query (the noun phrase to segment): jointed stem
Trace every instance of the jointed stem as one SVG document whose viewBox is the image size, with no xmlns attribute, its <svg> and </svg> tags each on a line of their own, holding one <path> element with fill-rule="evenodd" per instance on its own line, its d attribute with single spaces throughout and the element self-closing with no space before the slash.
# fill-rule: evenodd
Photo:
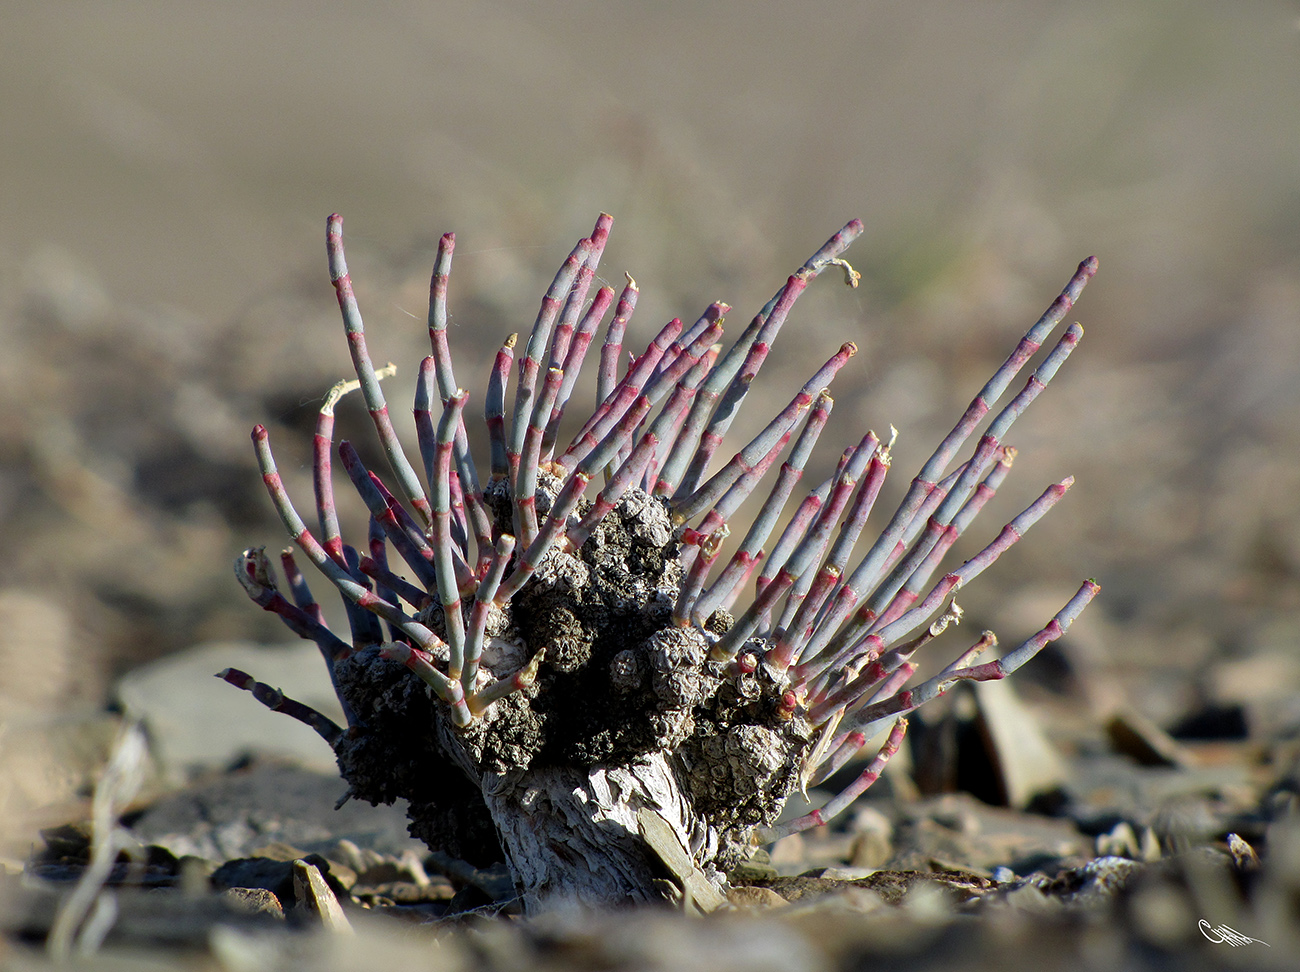
<svg viewBox="0 0 1300 972">
<path fill-rule="evenodd" d="M 394 625 L 426 651 L 433 649 L 442 642 L 431 630 L 408 616 L 395 605 L 379 597 L 356 580 L 343 568 L 333 561 L 304 524 L 285 491 L 271 453 L 266 429 L 258 424 L 252 434 L 265 486 L 289 535 L 309 559 L 339 590 L 349 600 Z"/>
<path fill-rule="evenodd" d="M 510 368 L 514 357 L 514 348 L 517 342 L 517 334 L 510 334 L 498 352 L 490 377 L 485 402 L 485 416 L 491 452 L 491 474 L 493 481 L 505 479 L 509 474 L 508 451 L 504 421 L 506 388 L 508 384 Z"/>
<path fill-rule="evenodd" d="M 527 431 L 533 417 L 536 383 L 542 357 L 548 344 L 555 321 L 583 265 L 592 251 L 592 240 L 584 239 L 577 244 L 555 276 L 539 310 L 526 346 L 524 356 L 519 362 L 519 377 L 516 389 L 515 405 L 507 452 L 510 481 L 519 483 L 519 464 Z"/>
<path fill-rule="evenodd" d="M 311 727 L 333 748 L 345 731 L 323 714 L 301 702 L 285 696 L 281 691 L 255 679 L 250 675 L 238 669 L 226 668 L 215 676 L 239 688 L 250 692 L 260 702 L 271 710 L 285 714 Z"/>
<path fill-rule="evenodd" d="M 450 461 L 456 430 L 459 426 L 468 393 L 458 389 L 445 406 L 437 431 L 436 460 L 432 485 L 434 495 L 432 541 L 437 587 L 442 607 L 449 649 L 448 674 L 453 681 L 459 679 L 464 665 L 465 649 L 464 621 L 461 612 L 461 598 L 456 576 L 455 553 L 450 527 Z"/>
<path fill-rule="evenodd" d="M 801 832 L 825 824 L 842 812 L 875 782 L 889 761 L 900 747 L 908 725 L 906 718 L 899 718 L 878 754 L 851 785 L 821 808 L 779 826 L 759 830 L 755 835 L 756 843 L 767 843 L 788 835 Z"/>
<path fill-rule="evenodd" d="M 622 349 L 622 343 L 626 327 L 635 308 L 639 292 L 636 282 L 630 274 L 625 274 L 627 282 L 620 296 L 613 320 L 607 329 L 605 338 L 601 351 L 597 382 L 597 405 L 605 401 L 613 392 L 617 383 L 618 364 Z"/>
<path fill-rule="evenodd" d="M 327 226 L 327 242 L 331 279 L 335 287 L 355 370 L 378 436 L 403 494 L 427 525 L 430 518 L 429 506 L 414 470 L 402 450 L 392 425 L 376 373 L 366 347 L 364 327 L 347 268 L 342 239 L 342 218 L 336 214 L 330 217 Z"/>
</svg>

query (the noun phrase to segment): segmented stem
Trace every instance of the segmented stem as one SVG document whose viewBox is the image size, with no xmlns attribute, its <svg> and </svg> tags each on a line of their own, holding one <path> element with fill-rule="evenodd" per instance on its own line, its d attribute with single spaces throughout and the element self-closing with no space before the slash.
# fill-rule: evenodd
<svg viewBox="0 0 1300 972">
<path fill-rule="evenodd" d="M 548 459 L 552 456 L 561 421 L 597 327 L 613 300 L 614 288 L 601 287 L 587 310 L 579 322 L 568 351 L 561 366 L 565 376 L 555 403 L 543 440 L 542 455 Z"/>
<path fill-rule="evenodd" d="M 380 651 L 380 657 L 400 662 L 432 688 L 439 698 L 449 706 L 453 725 L 462 728 L 473 722 L 473 714 L 467 705 L 460 681 L 450 679 L 434 667 L 431 655 L 425 651 L 402 642 L 393 642 L 384 645 Z"/>
<path fill-rule="evenodd" d="M 588 453 L 606 438 L 610 430 L 618 424 L 630 407 L 642 397 L 642 391 L 663 353 L 681 329 L 681 321 L 673 318 L 654 338 L 644 354 L 639 358 L 609 396 L 599 405 L 591 418 L 587 421 L 565 453 L 556 460 L 557 474 L 563 476 L 575 469 Z"/>
<path fill-rule="evenodd" d="M 757 843 L 766 843 L 825 824 L 840 814 L 876 781 L 889 761 L 901 746 L 908 724 L 906 718 L 899 718 L 878 754 L 849 786 L 819 809 L 775 827 L 761 829 L 757 835 Z"/>
<path fill-rule="evenodd" d="M 833 398 L 824 390 L 819 396 L 787 460 L 782 464 L 773 487 L 736 552 L 714 583 L 697 601 L 697 615 L 707 619 L 733 595 L 757 566 L 764 544 L 774 529 L 795 486 L 801 477 L 808 458 L 833 409 Z"/>
<path fill-rule="evenodd" d="M 323 546 L 337 563 L 343 566 L 342 543 L 332 485 L 331 464 L 332 439 L 335 420 L 334 410 L 339 400 L 345 395 L 360 388 L 360 382 L 354 379 L 337 382 L 329 391 L 318 414 L 313 443 L 313 480 L 318 518 Z M 395 374 L 397 368 L 391 363 L 375 373 L 377 381 Z"/>
<path fill-rule="evenodd" d="M 629 274 L 601 346 L 596 407 L 562 455 L 553 458 L 560 427 L 596 330 L 614 302 L 614 288 L 603 285 L 587 303 L 613 220 L 601 213 L 589 238 L 579 241 L 552 279 L 517 363 L 511 334 L 495 357 L 484 405 L 495 503 L 508 501 L 514 533 L 501 533 L 487 507 L 462 417 L 468 396 L 456 384 L 448 338 L 448 284 L 456 237 L 442 236 L 430 281 L 428 324 L 431 352 L 419 368 L 413 413 L 429 497 L 400 447 L 379 382 L 393 368 L 374 369 L 344 253 L 340 216 L 327 222 L 329 265 L 357 378 L 332 388 L 316 421 L 312 466 L 319 541 L 303 523 L 280 481 L 265 428 L 255 427 L 253 440 L 265 486 L 293 542 L 344 596 L 353 644 L 332 633 L 290 550 L 280 554 L 290 600 L 278 591 L 265 553 L 251 549 L 236 561 L 236 574 L 252 600 L 320 647 L 334 678 L 337 663 L 372 644 L 423 679 L 447 706 L 452 726 L 466 727 L 497 700 L 535 685 L 546 650 L 505 678 L 481 670 L 489 618 L 522 589 L 560 542 L 579 549 L 633 486 L 670 499 L 683 578 L 671 616 L 675 624 L 704 626 L 718 609 L 728 609 L 761 561 L 833 407 L 826 388 L 857 349 L 846 342 L 763 429 L 710 477 L 707 470 L 808 281 L 833 266 L 855 287 L 860 277 L 841 255 L 863 226 L 850 221 L 792 275 L 724 354 L 718 342 L 729 305 L 715 302 L 688 328 L 674 318 L 619 377 L 624 337 L 639 291 Z M 988 381 L 919 471 L 881 533 L 850 571 L 849 564 L 890 465 L 889 449 L 870 434 L 844 453 L 835 475 L 802 500 L 765 562 L 753 599 L 709 651 L 731 673 L 790 669 L 793 681 L 778 701 L 777 716 L 790 717 L 802 706 L 821 736 L 804 761 L 799 782 L 829 776 L 887 723 L 961 679 L 1003 678 L 1064 632 L 1099 589 L 1088 580 L 1048 625 L 998 662 L 972 664 L 995 640 L 989 631 L 938 675 L 910 690 L 914 653 L 961 618 L 952 594 L 988 567 L 1061 498 L 1073 480 L 1053 484 L 972 558 L 932 581 L 953 545 L 999 488 L 1015 455 L 1003 438 L 1076 347 L 1083 328 L 1071 324 L 1016 396 L 991 419 L 966 462 L 946 471 L 1027 363 L 1069 311 L 1098 266 L 1090 257 Z M 360 389 L 404 503 L 342 442 L 339 456 L 371 515 L 367 557 L 342 542 L 331 476 L 335 404 L 352 389 Z M 883 747 L 857 780 L 820 810 L 757 835 L 771 839 L 829 821 L 871 784 L 902 741 L 907 721 L 898 717 Z M 734 518 L 780 457 L 805 411 L 808 418 L 742 543 L 712 584 L 708 581 Z M 344 730 L 243 672 L 228 670 L 222 677 L 312 726 L 334 745 Z M 541 469 L 559 476 L 559 491 L 540 524 L 535 504 Z M 429 612 L 433 595 L 441 605 L 446 641 L 400 605 Z M 607 483 L 580 517 L 576 516 L 591 480 L 603 472 Z M 415 584 L 389 569 L 390 542 L 414 575 Z M 512 423 L 506 428 L 506 395 L 511 368 L 518 363 Z"/>
<path fill-rule="evenodd" d="M 535 402 L 536 383 L 542 357 L 548 344 L 557 317 L 580 271 L 592 251 L 592 240 L 585 239 L 578 242 L 555 276 L 543 300 L 526 346 L 524 355 L 518 363 L 519 371 L 512 424 L 507 449 L 508 474 L 511 482 L 518 483 L 519 465 L 528 428 L 532 421 Z"/>
<path fill-rule="evenodd" d="M 406 512 L 393 500 L 376 477 L 365 468 L 355 450 L 348 441 L 340 442 L 339 453 L 345 469 L 370 513 L 381 525 L 401 557 L 416 574 L 422 584 L 432 587 L 435 582 L 435 569 L 432 562 L 433 552 L 426 541 L 422 530 L 402 514 Z"/>
<path fill-rule="evenodd" d="M 497 353 L 489 381 L 485 402 L 485 417 L 489 438 L 492 481 L 504 480 L 509 475 L 508 449 L 505 427 L 505 397 L 518 334 L 510 334 Z"/>
<path fill-rule="evenodd" d="M 1027 662 L 1047 644 L 1060 638 L 1101 588 L 1096 582 L 1089 578 L 1045 627 L 1000 660 L 963 668 L 949 668 L 912 689 L 901 691 L 891 697 L 864 707 L 841 724 L 842 731 L 832 742 L 833 755 L 826 763 L 820 775 L 823 779 L 830 776 L 851 759 L 864 740 L 875 734 L 886 720 L 908 712 L 944 693 L 953 685 L 962 680 L 994 680 L 1004 678 Z"/>
<path fill-rule="evenodd" d="M 270 565 L 263 548 L 249 548 L 234 560 L 235 575 L 251 600 L 266 610 L 275 614 L 295 633 L 304 639 L 315 642 L 321 651 L 332 677 L 335 664 L 351 656 L 353 648 L 330 631 L 316 613 L 286 600 L 276 587 L 270 573 Z"/>
<path fill-rule="evenodd" d="M 717 384 L 711 383 L 700 392 L 699 407 L 709 409 L 712 416 L 693 455 L 685 451 L 670 458 L 667 468 L 671 471 L 673 481 L 681 480 L 673 500 L 688 495 L 698 489 L 713 455 L 733 421 L 754 377 L 765 358 L 794 300 L 809 280 L 835 261 L 864 230 L 860 220 L 852 220 L 828 240 L 794 275 L 802 282 L 793 290 L 789 281 L 763 308 L 716 369 Z M 689 464 L 683 474 L 680 468 L 687 460 Z"/>
<path fill-rule="evenodd" d="M 407 500 L 428 526 L 430 517 L 429 505 L 414 470 L 403 452 L 394 430 L 375 370 L 366 347 L 364 326 L 347 268 L 342 238 L 342 217 L 334 213 L 327 221 L 327 246 L 331 279 L 335 288 L 353 363 L 360 386 L 379 439 L 399 486 Z"/>
<path fill-rule="evenodd" d="M 674 516 L 685 523 L 715 504 L 722 495 L 739 477 L 765 454 L 777 440 L 789 433 L 816 396 L 826 389 L 837 373 L 857 350 L 853 342 L 846 342 L 800 390 L 785 408 L 721 470 L 695 492 L 679 501 L 673 500 Z"/>
<path fill-rule="evenodd" d="M 534 684 L 541 664 L 545 657 L 546 648 L 542 647 L 526 665 L 511 675 L 498 680 L 471 695 L 468 700 L 469 710 L 472 716 L 479 716 L 495 702 L 515 692 L 525 690 Z"/>
<path fill-rule="evenodd" d="M 1073 483 L 1073 476 L 1048 487 L 1033 503 L 1004 526 L 995 539 L 954 571 L 947 574 L 933 586 L 925 598 L 894 621 L 838 653 L 828 650 L 820 656 L 809 656 L 800 660 L 797 671 L 802 681 L 811 684 L 823 672 L 858 655 L 865 654 L 871 659 L 925 622 L 954 592 L 967 584 L 995 562 L 999 556 L 1017 542 L 1025 532 L 1059 501 Z"/>
<path fill-rule="evenodd" d="M 344 734 L 344 730 L 323 714 L 306 704 L 286 696 L 279 690 L 238 669 L 225 668 L 215 676 L 237 687 L 251 693 L 258 701 L 269 709 L 289 716 L 307 725 L 319 734 L 332 749 Z"/>
<path fill-rule="evenodd" d="M 515 538 L 509 534 L 502 534 L 497 540 L 492 558 L 476 593 L 470 616 L 470 621 L 467 633 L 465 663 L 461 678 L 463 686 L 467 694 L 472 692 L 475 685 L 484 643 L 485 630 L 488 616 L 493 606 L 500 583 L 516 544 Z"/>
<path fill-rule="evenodd" d="M 449 650 L 448 676 L 454 681 L 461 677 L 464 664 L 466 642 L 459 587 L 456 580 L 455 552 L 450 529 L 450 469 L 456 429 L 460 422 L 469 393 L 458 389 L 444 408 L 437 431 L 436 458 L 432 488 L 434 496 L 432 534 L 433 559 L 436 569 L 437 589 L 443 612 Z"/>
<path fill-rule="evenodd" d="M 716 345 L 679 382 L 670 398 L 630 455 L 622 464 L 597 496 L 591 508 L 568 533 L 570 544 L 576 549 L 584 543 L 591 532 L 615 506 L 624 493 L 648 471 L 665 438 L 669 438 L 689 404 L 699 381 L 708 370 L 716 353 Z"/>
<path fill-rule="evenodd" d="M 597 379 L 596 403 L 598 406 L 609 398 L 618 382 L 618 366 L 626 327 L 636 306 L 639 290 L 635 281 L 630 274 L 625 273 L 627 282 L 623 289 L 612 321 L 607 329 L 601 351 Z"/>
<path fill-rule="evenodd" d="M 302 521 L 285 490 L 271 452 L 266 429 L 258 424 L 252 433 L 255 449 L 264 484 L 288 534 L 308 558 L 340 591 L 348 600 L 394 625 L 419 646 L 428 650 L 440 644 L 440 640 L 431 630 L 408 616 L 395 605 L 377 596 L 331 558 Z"/>
</svg>

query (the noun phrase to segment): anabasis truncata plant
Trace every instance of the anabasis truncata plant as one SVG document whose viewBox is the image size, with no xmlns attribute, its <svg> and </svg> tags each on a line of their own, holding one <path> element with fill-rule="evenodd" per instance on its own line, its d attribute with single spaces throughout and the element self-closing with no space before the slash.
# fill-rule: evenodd
<svg viewBox="0 0 1300 972">
<path fill-rule="evenodd" d="M 967 459 L 953 465 L 960 450 L 1071 307 L 1098 265 L 1088 258 L 940 443 L 870 543 L 859 543 L 890 465 L 890 443 L 869 432 L 843 452 L 833 477 L 801 495 L 795 489 L 834 404 L 826 389 L 856 349 L 842 345 L 761 432 L 725 462 L 714 457 L 800 293 L 826 269 L 859 279 L 841 255 L 863 228 L 851 221 L 798 269 L 725 352 L 720 342 L 727 305 L 715 302 L 690 327 L 675 318 L 638 354 L 621 363 L 623 337 L 639 293 L 631 276 L 620 294 L 604 285 L 587 301 L 613 219 L 603 214 L 556 274 L 522 350 L 511 334 L 498 352 L 481 405 L 487 440 L 474 436 L 449 353 L 447 288 L 455 237 L 442 236 L 433 272 L 428 323 L 432 352 L 420 365 L 412 409 L 424 483 L 394 431 L 345 263 L 340 216 L 327 221 L 329 264 L 358 381 L 337 385 L 318 414 L 314 454 L 316 533 L 307 527 L 281 483 L 264 426 L 252 435 L 269 496 L 298 549 L 342 594 L 351 630 L 346 640 L 328 629 L 290 549 L 282 552 L 283 592 L 262 549 L 248 549 L 235 564 L 249 597 L 320 647 L 347 720 L 346 729 L 240 671 L 220 674 L 264 703 L 312 725 L 333 748 L 350 795 L 375 803 L 407 798 L 411 832 L 432 847 L 479 865 L 505 860 L 528 911 L 559 899 L 594 905 L 657 899 L 685 888 L 697 902 L 725 887 L 725 873 L 754 846 L 817 825 L 839 813 L 875 780 L 904 737 L 907 713 L 960 680 L 1002 679 L 1060 636 L 1099 590 L 1089 579 L 1042 630 L 994 662 L 974 662 L 996 639 L 987 631 L 937 675 L 909 687 L 915 651 L 961 619 L 953 595 L 989 566 L 1062 497 L 1072 480 L 1052 484 L 970 560 L 941 572 L 944 556 L 1007 476 L 1014 454 L 1004 436 L 1077 345 L 1081 326 L 1070 324 L 1021 390 L 993 417 Z M 369 537 L 357 549 L 342 542 L 333 494 L 333 410 L 341 394 L 359 387 L 391 469 L 382 480 L 345 440 L 336 455 L 370 513 Z M 841 795 L 801 819 L 775 824 L 790 793 L 830 777 L 886 728 L 884 745 Z M 611 307 L 597 368 L 597 404 L 568 444 L 559 435 L 580 366 Z M 734 554 L 718 563 L 743 501 L 763 498 Z M 475 449 L 491 456 L 486 478 L 478 471 Z M 506 395 L 518 351 L 513 406 Z"/>
</svg>

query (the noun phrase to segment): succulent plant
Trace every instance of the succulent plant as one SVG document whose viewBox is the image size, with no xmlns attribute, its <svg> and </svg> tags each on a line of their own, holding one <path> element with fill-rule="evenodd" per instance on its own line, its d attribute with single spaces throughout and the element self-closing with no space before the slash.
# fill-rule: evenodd
<svg viewBox="0 0 1300 972">
<path fill-rule="evenodd" d="M 1069 325 L 1017 395 L 992 418 L 966 460 L 954 461 L 1011 383 L 1071 308 L 1098 264 L 1090 257 L 971 403 L 869 543 L 859 543 L 891 462 L 889 442 L 870 432 L 843 452 L 833 477 L 799 496 L 795 490 L 834 404 L 826 389 L 856 349 L 841 345 L 761 432 L 724 462 L 714 458 L 801 292 L 826 269 L 859 280 L 842 254 L 863 228 L 851 221 L 798 269 L 725 352 L 720 342 L 727 305 L 715 302 L 690 327 L 675 318 L 623 366 L 623 339 L 639 293 L 630 275 L 620 294 L 604 285 L 587 301 L 613 220 L 604 214 L 567 257 L 548 290 L 518 360 L 512 409 L 507 399 L 517 338 L 511 334 L 496 356 L 482 405 L 487 438 L 472 437 L 447 342 L 447 288 L 455 237 L 442 236 L 433 272 L 428 323 L 433 352 L 420 363 L 413 410 L 424 483 L 399 443 L 366 341 L 344 256 L 341 218 L 327 221 L 329 264 L 358 381 L 336 385 L 319 414 L 313 455 L 318 534 L 305 525 L 282 485 L 263 426 L 252 433 L 265 485 L 296 547 L 342 594 L 351 631 L 346 639 L 330 631 L 290 549 L 282 553 L 283 588 L 262 549 L 247 550 L 235 564 L 249 597 L 320 648 L 348 722 L 345 728 L 240 671 L 220 673 L 267 705 L 312 725 L 332 747 L 351 796 L 377 803 L 407 798 L 411 832 L 432 847 L 478 865 L 506 861 L 529 911 L 557 899 L 595 904 L 655 899 L 685 889 L 698 900 L 725 887 L 725 873 L 757 845 L 828 821 L 871 784 L 903 740 L 908 712 L 961 680 L 1002 679 L 1060 636 L 1099 590 L 1089 579 L 1044 628 L 996 661 L 975 662 L 996 641 L 988 631 L 936 675 L 909 688 L 914 652 L 961 619 L 953 594 L 988 567 L 1063 496 L 1072 480 L 1052 484 L 975 556 L 944 572 L 944 556 L 1007 476 L 1014 454 L 1005 434 L 1075 348 L 1083 329 Z M 337 455 L 370 514 L 369 537 L 359 550 L 342 542 L 332 485 L 334 405 L 359 387 L 387 458 L 391 488 L 343 441 Z M 844 792 L 815 813 L 777 825 L 788 796 L 841 770 L 874 737 L 887 732 L 883 745 Z M 612 311 L 597 365 L 597 405 L 565 446 L 574 383 L 601 321 Z M 761 505 L 725 562 L 724 543 L 748 498 Z M 474 451 L 490 455 L 488 476 L 481 476 Z"/>
</svg>

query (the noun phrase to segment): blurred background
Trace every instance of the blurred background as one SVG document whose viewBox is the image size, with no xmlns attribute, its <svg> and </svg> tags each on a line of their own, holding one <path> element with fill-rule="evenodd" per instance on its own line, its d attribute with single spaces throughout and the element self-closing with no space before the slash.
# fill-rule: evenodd
<svg viewBox="0 0 1300 972">
<path fill-rule="evenodd" d="M 1296 690 L 1300 552 L 1300 4 L 1278 0 L 1038 2 L 640 2 L 320 2 L 47 4 L 9 0 L 0 41 L 0 620 L 0 740 L 12 809 L 46 805 L 76 788 L 35 739 L 107 699 L 114 679 L 135 666 L 208 640 L 285 641 L 288 633 L 244 598 L 228 567 L 243 546 L 283 543 L 247 443 L 254 422 L 270 425 L 291 490 L 306 500 L 310 427 L 323 392 L 350 369 L 322 246 L 327 214 L 344 214 L 349 258 L 376 359 L 402 367 L 389 395 L 403 412 L 425 337 L 428 276 L 439 234 L 458 232 L 451 296 L 459 381 L 480 397 L 490 356 L 508 332 L 527 329 L 553 270 L 602 209 L 616 218 L 601 275 L 617 287 L 629 270 L 642 289 L 630 347 L 676 316 L 692 319 L 712 300 L 729 301 L 736 334 L 793 268 L 852 216 L 867 224 L 848 256 L 864 278 L 856 292 L 823 277 L 800 301 L 763 376 L 763 402 L 779 403 L 846 339 L 861 349 L 833 389 L 837 402 L 818 472 L 867 427 L 900 429 L 890 495 L 895 498 L 966 403 L 1089 253 L 1102 267 L 1072 314 L 1088 331 L 1078 352 L 1010 437 L 1021 456 L 968 554 L 1052 481 L 1075 474 L 1072 493 L 963 598 L 973 630 L 991 626 L 1011 645 L 1036 630 L 1091 575 L 1104 590 L 1054 658 L 1022 674 L 1027 683 L 1106 679 L 1112 694 L 1167 725 L 1204 703 L 1244 704 Z M 231 691 L 231 715 L 255 704 Z"/>
</svg>

